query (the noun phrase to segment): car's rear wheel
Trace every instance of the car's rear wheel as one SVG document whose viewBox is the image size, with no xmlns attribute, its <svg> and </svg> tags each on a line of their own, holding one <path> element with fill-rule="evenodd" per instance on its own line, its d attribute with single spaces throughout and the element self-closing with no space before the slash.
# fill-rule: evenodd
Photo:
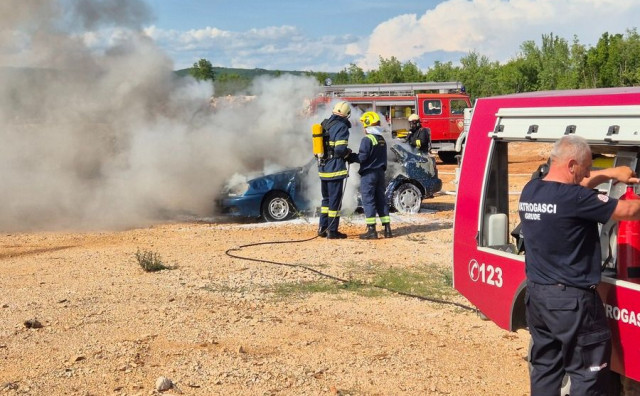
<svg viewBox="0 0 640 396">
<path fill-rule="evenodd" d="M 294 216 L 295 209 L 293 203 L 287 194 L 280 192 L 273 192 L 266 197 L 262 205 L 261 212 L 264 219 L 271 222 L 287 220 Z"/>
<path fill-rule="evenodd" d="M 398 212 L 405 213 L 417 213 L 419 212 L 422 200 L 422 195 L 418 187 L 410 183 L 403 183 L 394 191 L 392 199 L 393 205 Z"/>
</svg>

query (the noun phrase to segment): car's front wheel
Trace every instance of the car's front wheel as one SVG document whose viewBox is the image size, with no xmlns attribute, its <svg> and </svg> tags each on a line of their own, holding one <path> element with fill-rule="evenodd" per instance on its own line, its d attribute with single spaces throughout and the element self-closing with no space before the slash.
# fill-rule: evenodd
<svg viewBox="0 0 640 396">
<path fill-rule="evenodd" d="M 293 203 L 287 194 L 280 192 L 275 192 L 268 195 L 263 202 L 261 210 L 262 216 L 266 221 L 274 222 L 277 221 L 283 221 L 293 217 L 295 210 Z"/>
<path fill-rule="evenodd" d="M 399 212 L 404 213 L 418 213 L 420 209 L 422 199 L 422 195 L 418 187 L 410 183 L 403 183 L 394 191 L 392 200 L 394 208 Z"/>
</svg>

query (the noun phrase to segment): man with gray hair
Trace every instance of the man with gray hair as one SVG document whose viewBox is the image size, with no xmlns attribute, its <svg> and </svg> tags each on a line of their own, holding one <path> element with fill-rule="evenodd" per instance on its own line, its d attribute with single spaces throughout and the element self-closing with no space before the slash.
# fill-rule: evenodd
<svg viewBox="0 0 640 396">
<path fill-rule="evenodd" d="M 596 290 L 601 278 L 601 254 L 598 222 L 603 224 L 610 220 L 640 220 L 640 200 L 618 200 L 597 192 L 592 188 L 611 179 L 630 184 L 640 181 L 629 167 L 618 167 L 592 171 L 592 151 L 584 138 L 569 134 L 556 142 L 551 152 L 551 162 L 547 176 L 529 181 L 523 190 L 520 198 L 519 211 L 526 248 L 525 264 L 527 280 L 527 292 L 525 298 L 527 322 L 533 342 L 530 357 L 532 366 L 531 375 L 531 395 L 559 395 L 563 376 L 567 373 L 571 379 L 571 395 L 606 395 L 609 387 L 611 337 L 602 302 Z"/>
</svg>

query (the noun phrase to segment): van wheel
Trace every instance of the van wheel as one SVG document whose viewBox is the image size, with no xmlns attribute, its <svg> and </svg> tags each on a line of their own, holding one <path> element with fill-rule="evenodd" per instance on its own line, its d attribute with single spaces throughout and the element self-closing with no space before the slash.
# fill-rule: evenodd
<svg viewBox="0 0 640 396">
<path fill-rule="evenodd" d="M 264 201 L 261 210 L 262 216 L 265 220 L 270 222 L 283 221 L 292 218 L 295 211 L 294 206 L 287 194 L 280 192 L 275 192 L 268 195 Z"/>
<path fill-rule="evenodd" d="M 422 195 L 419 189 L 414 185 L 410 183 L 402 183 L 393 193 L 392 200 L 394 208 L 399 212 L 404 213 L 418 213 L 420 209 L 422 199 Z"/>
<path fill-rule="evenodd" d="M 441 160 L 444 164 L 454 164 L 458 163 L 456 158 L 457 152 L 453 151 L 438 151 L 438 155 Z"/>
</svg>

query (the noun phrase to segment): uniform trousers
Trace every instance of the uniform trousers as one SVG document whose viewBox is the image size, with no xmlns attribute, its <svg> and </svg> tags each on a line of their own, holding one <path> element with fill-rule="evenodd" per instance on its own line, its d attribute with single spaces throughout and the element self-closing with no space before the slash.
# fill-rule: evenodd
<svg viewBox="0 0 640 396">
<path fill-rule="evenodd" d="M 606 395 L 610 379 L 611 334 L 608 326 L 602 301 L 594 287 L 590 288 L 577 288 L 560 284 L 542 285 L 528 280 L 525 300 L 527 321 L 533 344 L 530 355 L 530 361 L 532 365 L 531 376 L 531 395 L 559 395 L 564 374 L 569 374 L 571 381 L 570 394 L 575 395 Z"/>
<path fill-rule="evenodd" d="M 320 230 L 337 231 L 338 229 L 340 217 L 340 210 L 342 201 L 343 189 L 343 179 L 339 179 L 337 180 L 321 180 L 321 187 L 322 203 L 321 212 L 319 222 L 319 226 Z"/>
<path fill-rule="evenodd" d="M 386 202 L 385 191 L 385 171 L 381 168 L 366 172 L 361 175 L 361 183 L 360 190 L 364 213 L 366 220 L 366 224 L 371 225 L 375 225 L 375 218 L 377 213 L 380 218 L 382 224 L 389 223 L 389 208 Z"/>
</svg>

